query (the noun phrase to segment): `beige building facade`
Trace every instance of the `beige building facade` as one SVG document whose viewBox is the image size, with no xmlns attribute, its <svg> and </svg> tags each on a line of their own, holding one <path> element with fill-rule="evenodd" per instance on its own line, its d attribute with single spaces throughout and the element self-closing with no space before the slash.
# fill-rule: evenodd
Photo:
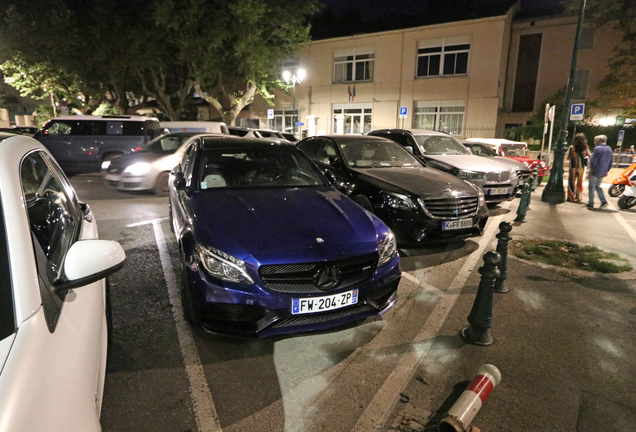
<svg viewBox="0 0 636 432">
<path fill-rule="evenodd" d="M 506 79 L 504 104 L 500 117 L 497 134 L 501 137 L 506 128 L 524 125 L 534 111 L 541 108 L 544 101 L 558 90 L 565 87 L 568 81 L 577 22 L 577 16 L 516 19 L 513 23 Z M 597 85 L 609 72 L 608 62 L 614 53 L 614 49 L 621 39 L 620 32 L 609 25 L 599 29 L 584 25 L 579 45 L 572 103 L 583 103 L 596 100 L 602 96 L 597 89 Z M 593 108 L 594 116 L 592 121 L 602 125 L 614 124 L 616 116 L 621 114 L 621 108 Z"/>
<path fill-rule="evenodd" d="M 504 101 L 504 87 L 508 58 L 512 21 L 517 8 L 512 8 L 504 15 L 400 30 L 315 41 L 300 53 L 296 64 L 291 64 L 292 69 L 303 68 L 306 73 L 304 80 L 295 87 L 298 122 L 305 123 L 298 128 L 307 134 L 364 133 L 374 129 L 399 127 L 441 130 L 461 137 L 480 136 L 494 137 L 499 113 Z M 254 125 L 254 119 L 258 119 L 261 127 L 268 127 L 280 130 L 291 130 L 293 126 L 293 95 L 277 92 L 274 107 L 269 106 L 260 97 L 240 116 L 245 125 Z M 406 108 L 406 114 L 400 117 L 400 108 Z"/>
</svg>

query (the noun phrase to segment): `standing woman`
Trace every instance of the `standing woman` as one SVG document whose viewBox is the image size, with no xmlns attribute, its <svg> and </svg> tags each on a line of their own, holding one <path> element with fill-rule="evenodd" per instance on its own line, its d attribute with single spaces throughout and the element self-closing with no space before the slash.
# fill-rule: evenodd
<svg viewBox="0 0 636 432">
<path fill-rule="evenodd" d="M 575 136 L 566 156 L 570 162 L 568 182 L 567 200 L 571 202 L 581 202 L 582 200 L 584 171 L 586 166 L 586 160 L 589 160 L 590 156 L 586 136 L 582 133 L 575 134 Z"/>
</svg>

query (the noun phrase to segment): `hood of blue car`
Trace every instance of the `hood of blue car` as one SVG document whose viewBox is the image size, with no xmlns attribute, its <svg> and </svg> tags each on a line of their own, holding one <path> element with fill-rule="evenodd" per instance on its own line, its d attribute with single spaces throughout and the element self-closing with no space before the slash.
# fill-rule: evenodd
<svg viewBox="0 0 636 432">
<path fill-rule="evenodd" d="M 194 221 L 193 225 L 197 242 L 214 247 L 240 259 L 270 255 L 283 251 L 300 251 L 313 248 L 342 250 L 342 245 L 357 243 L 377 244 L 378 235 L 376 225 L 381 222 L 339 192 L 331 188 L 311 188 L 240 190 L 208 190 L 195 193 L 191 199 Z"/>
<path fill-rule="evenodd" d="M 420 196 L 442 196 L 449 193 L 455 196 L 468 195 L 476 195 L 477 191 L 468 183 L 455 176 L 436 169 L 428 168 L 374 168 L 370 169 L 362 169 L 354 170 L 366 181 L 373 184 L 380 189 L 392 192 L 404 193 L 408 193 Z"/>
</svg>

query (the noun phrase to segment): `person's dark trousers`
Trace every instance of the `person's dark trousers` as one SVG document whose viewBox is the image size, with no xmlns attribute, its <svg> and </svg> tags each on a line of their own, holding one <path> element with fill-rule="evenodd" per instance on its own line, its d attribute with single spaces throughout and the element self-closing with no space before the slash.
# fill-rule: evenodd
<svg viewBox="0 0 636 432">
<path fill-rule="evenodd" d="M 595 189 L 598 194 L 601 204 L 607 204 L 607 201 L 604 195 L 604 193 L 601 187 L 601 184 L 604 177 L 596 177 L 590 174 L 589 179 L 589 198 L 588 207 L 593 207 L 594 203 L 594 193 Z"/>
</svg>

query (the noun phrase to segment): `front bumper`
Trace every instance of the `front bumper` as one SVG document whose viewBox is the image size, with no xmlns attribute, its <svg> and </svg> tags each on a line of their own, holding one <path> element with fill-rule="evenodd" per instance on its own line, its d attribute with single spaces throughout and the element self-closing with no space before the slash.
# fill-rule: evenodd
<svg viewBox="0 0 636 432">
<path fill-rule="evenodd" d="M 139 176 L 134 176 L 127 173 L 115 174 L 114 173 L 102 172 L 102 178 L 105 184 L 118 190 L 133 191 L 141 191 L 154 189 L 156 181 L 156 174 L 149 173 Z"/>
<path fill-rule="evenodd" d="M 401 275 L 398 256 L 381 268 L 376 269 L 370 279 L 358 284 L 326 293 L 309 295 L 305 294 L 289 294 L 271 291 L 261 285 L 259 280 L 255 285 L 244 287 L 224 283 L 210 277 L 198 266 L 186 267 L 189 283 L 200 312 L 202 329 L 208 333 L 246 337 L 266 337 L 280 334 L 308 332 L 329 329 L 374 316 L 380 316 L 390 309 L 397 301 L 397 290 Z M 345 292 L 355 289 L 359 291 L 357 304 L 325 312 L 302 314 L 292 314 L 292 299 L 318 297 Z"/>
</svg>

